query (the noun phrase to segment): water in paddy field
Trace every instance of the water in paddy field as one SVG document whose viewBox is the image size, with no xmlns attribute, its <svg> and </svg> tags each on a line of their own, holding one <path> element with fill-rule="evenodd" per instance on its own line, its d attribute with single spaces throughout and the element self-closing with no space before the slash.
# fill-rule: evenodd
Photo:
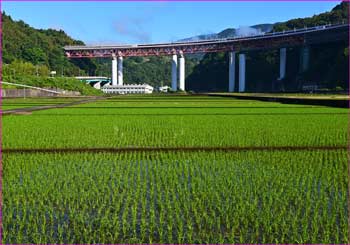
<svg viewBox="0 0 350 245">
<path fill-rule="evenodd" d="M 91 102 L 62 108 L 34 111 L 29 115 L 8 115 L 3 117 L 3 195 L 4 243 L 225 243 L 347 243 L 347 156 L 346 152 L 347 118 L 348 109 L 303 105 L 296 105 L 200 96 L 159 96 L 136 97 L 128 96 Z"/>
</svg>

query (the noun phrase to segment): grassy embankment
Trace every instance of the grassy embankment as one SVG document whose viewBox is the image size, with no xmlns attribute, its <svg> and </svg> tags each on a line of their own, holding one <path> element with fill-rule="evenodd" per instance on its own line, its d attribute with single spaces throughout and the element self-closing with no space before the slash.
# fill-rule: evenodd
<svg viewBox="0 0 350 245">
<path fill-rule="evenodd" d="M 104 94 L 101 91 L 94 88 L 89 85 L 74 78 L 62 77 L 46 77 L 42 76 L 20 75 L 15 76 L 11 75 L 12 76 L 4 76 L 2 81 L 7 82 L 27 85 L 44 88 L 57 88 L 69 91 L 77 91 L 81 93 L 81 95 L 100 95 Z M 18 87 L 11 85 L 2 84 L 2 89 L 11 88 L 16 88 L 21 89 L 24 87 Z"/>
</svg>

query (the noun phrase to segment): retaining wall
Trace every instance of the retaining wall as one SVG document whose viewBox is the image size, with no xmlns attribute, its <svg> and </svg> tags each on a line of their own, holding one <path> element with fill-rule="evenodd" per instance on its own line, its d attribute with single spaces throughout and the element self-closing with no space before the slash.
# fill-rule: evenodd
<svg viewBox="0 0 350 245">
<path fill-rule="evenodd" d="M 2 88 L 1 93 L 2 98 L 7 98 L 26 97 L 48 97 L 67 96 L 77 96 L 81 95 L 80 92 L 74 91 L 66 91 L 58 89 L 50 89 L 61 93 L 62 94 L 58 94 L 46 91 L 41 90 L 29 89 L 3 89 Z"/>
</svg>

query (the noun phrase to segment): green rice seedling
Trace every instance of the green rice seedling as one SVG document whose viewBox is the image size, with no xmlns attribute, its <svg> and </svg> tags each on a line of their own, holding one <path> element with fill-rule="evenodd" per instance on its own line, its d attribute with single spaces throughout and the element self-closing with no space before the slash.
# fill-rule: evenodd
<svg viewBox="0 0 350 245">
<path fill-rule="evenodd" d="M 3 153 L 3 243 L 228 243 L 348 243 L 347 206 L 347 153 L 344 147 L 347 143 L 347 109 L 342 109 L 238 100 L 202 97 L 122 97 L 71 107 L 37 112 L 24 116 L 16 115 L 3 117 L 3 149 L 40 148 L 48 149 L 108 147 L 174 147 L 172 151 L 89 152 L 86 148 L 80 152 Z M 213 149 L 209 151 L 186 151 L 186 147 L 249 147 L 244 150 L 232 151 Z M 291 146 L 290 150 L 271 149 L 265 150 L 247 149 L 252 146 L 259 147 Z M 320 149 L 292 149 L 299 146 L 308 147 L 321 146 Z M 322 149 L 322 147 L 343 146 L 338 149 Z"/>
</svg>

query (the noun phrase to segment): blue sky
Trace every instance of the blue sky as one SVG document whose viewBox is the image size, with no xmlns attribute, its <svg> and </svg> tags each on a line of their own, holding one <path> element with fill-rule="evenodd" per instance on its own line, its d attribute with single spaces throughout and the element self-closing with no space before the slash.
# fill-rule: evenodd
<svg viewBox="0 0 350 245">
<path fill-rule="evenodd" d="M 141 43 L 174 41 L 184 38 L 202 34 L 215 33 L 225 29 L 264 23 L 271 23 L 288 20 L 292 18 L 305 17 L 331 10 L 338 2 L 324 1 L 314 2 L 171 2 L 167 1 L 161 2 L 35 2 L 16 2 L 4 1 L 1 8 L 14 19 L 23 21 L 36 28 L 45 28 L 62 29 L 72 37 L 83 41 L 87 44 Z"/>
</svg>

